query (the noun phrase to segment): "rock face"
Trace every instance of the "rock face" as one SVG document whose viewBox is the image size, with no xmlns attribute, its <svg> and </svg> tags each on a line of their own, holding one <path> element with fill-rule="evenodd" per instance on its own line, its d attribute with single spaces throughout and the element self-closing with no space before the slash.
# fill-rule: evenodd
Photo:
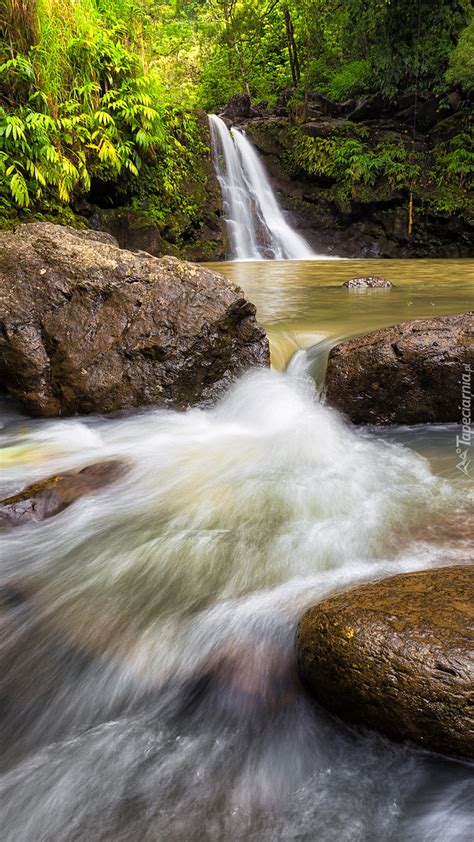
<svg viewBox="0 0 474 842">
<path fill-rule="evenodd" d="M 473 570 L 466 565 L 401 575 L 359 587 L 328 599 L 308 611 L 299 623 L 297 634 L 298 669 L 303 682 L 320 703 L 347 721 L 375 729 L 394 739 L 414 741 L 428 750 L 466 757 L 474 757 L 474 722 L 472 702 L 472 672 L 474 668 L 474 615 Z"/>
<path fill-rule="evenodd" d="M 250 97 L 244 93 L 237 93 L 231 97 L 221 116 L 231 120 L 250 117 L 251 113 L 251 104 Z"/>
<path fill-rule="evenodd" d="M 408 229 L 409 187 L 393 188 L 386 177 L 379 176 L 371 187 L 353 178 L 349 192 L 344 188 L 341 172 L 324 166 L 314 167 L 309 149 L 321 155 L 323 160 L 330 160 L 331 152 L 322 151 L 320 138 L 328 142 L 328 149 L 344 145 L 350 137 L 357 144 L 361 125 L 367 129 L 367 153 L 377 155 L 377 149 L 395 144 L 408 152 L 415 105 L 412 93 L 400 99 L 399 103 L 383 103 L 376 97 L 336 104 L 321 95 L 309 93 L 307 114 L 284 107 L 263 118 L 252 117 L 237 120 L 261 155 L 275 190 L 293 228 L 304 237 L 318 253 L 353 258 L 471 257 L 474 249 L 474 232 L 467 194 L 460 191 L 456 199 L 457 207 L 442 213 L 433 201 L 433 186 L 429 179 L 421 179 L 414 197 L 414 224 L 410 234 Z M 426 132 L 417 132 L 416 147 L 428 172 L 442 156 L 443 145 L 459 134 L 469 132 L 467 110 L 444 116 L 441 110 L 436 119 L 436 125 L 428 130 L 425 118 L 419 123 L 421 98 L 417 98 L 417 127 L 426 126 Z M 431 97 L 423 106 L 427 116 L 433 105 Z"/>
<path fill-rule="evenodd" d="M 344 282 L 341 286 L 351 289 L 361 290 L 368 289 L 378 289 L 382 288 L 384 289 L 393 287 L 393 284 L 387 279 L 382 276 L 365 276 L 367 277 L 353 278 Z"/>
<path fill-rule="evenodd" d="M 18 398 L 29 413 L 40 417 L 111 411 L 147 405 L 183 405 L 214 400 L 235 377 L 250 367 L 269 364 L 268 338 L 255 320 L 255 308 L 240 289 L 217 274 L 170 257 L 158 259 L 142 252 L 132 253 L 91 238 L 90 232 L 84 233 L 46 223 L 30 223 L 0 236 L 0 389 Z"/>
<path fill-rule="evenodd" d="M 474 321 L 472 312 L 460 315 L 410 321 L 378 330 L 372 333 L 343 342 L 332 349 L 329 356 L 326 377 L 326 392 L 328 403 L 347 414 L 354 423 L 405 424 L 440 422 L 453 422 L 461 420 L 462 377 L 473 360 Z"/>
<path fill-rule="evenodd" d="M 10 497 L 0 500 L 0 525 L 11 527 L 22 525 L 29 522 L 35 522 L 47 519 L 63 511 L 79 498 L 91 494 L 111 484 L 123 476 L 127 469 L 126 464 L 119 461 L 109 461 L 91 465 L 79 471 L 71 471 L 41 480 L 27 487 L 20 492 Z"/>
</svg>

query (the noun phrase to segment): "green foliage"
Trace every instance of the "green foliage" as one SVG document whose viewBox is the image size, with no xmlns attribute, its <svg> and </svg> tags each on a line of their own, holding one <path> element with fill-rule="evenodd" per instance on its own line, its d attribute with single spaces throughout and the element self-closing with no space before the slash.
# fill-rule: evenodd
<svg viewBox="0 0 474 842">
<path fill-rule="evenodd" d="M 417 154 L 405 147 L 403 143 L 394 141 L 378 142 L 372 148 L 363 138 L 363 132 L 354 128 L 354 133 L 347 137 L 313 138 L 302 136 L 298 129 L 294 130 L 290 162 L 294 172 L 329 178 L 338 184 L 343 193 L 350 195 L 359 183 L 372 187 L 380 181 L 390 192 L 414 183 L 420 173 L 420 162 Z"/>
<path fill-rule="evenodd" d="M 446 142 L 437 144 L 433 151 L 433 161 L 428 176 L 431 187 L 430 203 L 434 211 L 447 213 L 464 212 L 472 215 L 474 209 L 473 206 L 472 193 L 469 188 L 474 176 L 474 154 L 472 147 L 471 137 L 462 132 Z"/>
<path fill-rule="evenodd" d="M 0 65 L 0 89 L 9 92 L 0 108 L 0 196 L 10 197 L 19 208 L 30 208 L 50 199 L 67 204 L 76 190 L 88 191 L 92 177 L 110 181 L 126 170 L 137 178 L 143 160 L 160 161 L 164 194 L 176 188 L 183 176 L 183 139 L 178 139 L 176 129 L 179 111 L 168 103 L 163 80 L 152 67 L 143 72 L 140 56 L 125 45 L 125 23 L 108 6 L 107 18 L 98 18 L 99 5 L 87 0 L 74 4 L 57 0 L 40 0 L 39 29 L 45 40 L 26 55 L 17 54 Z M 181 124 L 191 132 L 191 118 Z M 95 17 L 84 17 L 88 11 L 94 11 Z M 58 15 L 51 16 L 53 6 Z"/>
<path fill-rule="evenodd" d="M 75 187 L 80 184 L 85 191 L 89 190 L 91 175 L 110 178 L 127 169 L 137 176 L 141 162 L 140 153 L 151 149 L 155 150 L 166 149 L 166 132 L 162 117 L 152 105 L 152 98 L 146 91 L 146 78 L 140 77 L 123 82 L 118 88 L 112 87 L 101 95 L 97 84 L 74 89 L 75 97 L 57 104 L 55 115 L 48 106 L 47 100 L 38 89 L 12 114 L 0 107 L 0 168 L 2 194 L 7 188 L 16 204 L 25 208 L 41 198 L 46 190 L 56 192 L 59 200 L 67 204 Z M 11 61 L 0 67 L 0 75 L 12 72 Z M 26 67 L 25 59 L 21 58 L 21 68 Z"/>
<path fill-rule="evenodd" d="M 371 78 L 371 71 L 370 62 L 366 59 L 361 59 L 347 63 L 340 71 L 335 73 L 324 87 L 326 92 L 332 97 L 337 100 L 344 100 L 362 93 L 369 87 Z"/>
<path fill-rule="evenodd" d="M 446 76 L 448 83 L 455 85 L 459 85 L 466 93 L 471 93 L 474 89 L 474 17 L 472 17 L 469 23 L 461 33 L 459 40 L 457 45 L 450 55 L 449 66 Z"/>
<path fill-rule="evenodd" d="M 233 74 L 232 68 L 229 65 L 226 49 L 222 48 L 220 50 L 216 50 L 213 55 L 212 61 L 205 62 L 200 75 L 199 96 L 199 105 L 207 112 L 214 112 L 223 109 L 230 97 L 241 90 L 241 83 Z"/>
<path fill-rule="evenodd" d="M 474 87 L 474 31 L 470 0 L 258 0 L 24 0 L 5 0 L 0 6 L 0 206 L 4 213 L 63 213 L 78 194 L 87 194 L 91 183 L 114 184 L 115 193 L 123 189 L 134 207 L 146 206 L 154 221 L 180 232 L 195 224 L 206 197 L 196 172 L 205 156 L 201 132 L 192 109 L 219 110 L 235 92 L 246 91 L 255 99 L 274 101 L 291 85 L 295 111 L 302 111 L 312 89 L 339 100 L 379 91 L 390 97 L 415 88 L 445 93 L 452 84 L 468 95 Z M 368 190 L 426 189 L 436 207 L 466 207 L 467 174 L 470 163 L 466 134 L 437 147 L 429 162 L 423 161 L 410 144 L 388 138 L 372 144 L 356 130 L 336 136 L 312 140 L 296 132 L 290 158 L 293 169 L 337 182 L 340 196 Z"/>
<path fill-rule="evenodd" d="M 399 90 L 412 90 L 417 86 L 422 89 L 442 91 L 446 88 L 445 75 L 450 55 L 462 29 L 468 21 L 471 13 L 471 0 L 457 0 L 456 4 L 448 0 L 396 0 L 347 0 L 351 24 L 343 33 L 345 56 L 369 60 L 371 68 L 371 88 L 393 97 Z"/>
<path fill-rule="evenodd" d="M 438 143 L 429 155 L 414 146 L 409 139 L 405 141 L 391 139 L 388 135 L 372 143 L 363 129 L 354 125 L 351 130 L 349 124 L 346 131 L 328 138 L 311 138 L 303 135 L 298 128 L 293 129 L 288 140 L 288 159 L 290 171 L 295 175 L 322 178 L 333 183 L 334 196 L 341 202 L 351 198 L 364 202 L 377 201 L 392 198 L 395 192 L 408 195 L 411 190 L 416 200 L 435 213 L 455 213 L 469 217 L 473 211 L 472 195 L 468 188 L 474 174 L 474 155 L 469 135 L 460 133 L 448 141 Z"/>
</svg>

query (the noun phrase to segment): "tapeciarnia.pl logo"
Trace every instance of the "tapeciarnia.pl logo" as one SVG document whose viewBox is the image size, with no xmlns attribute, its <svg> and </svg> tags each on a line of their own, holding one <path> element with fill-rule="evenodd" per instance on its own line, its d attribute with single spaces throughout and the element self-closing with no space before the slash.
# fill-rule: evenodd
<svg viewBox="0 0 474 842">
<path fill-rule="evenodd" d="M 460 435 L 456 435 L 456 453 L 458 457 L 457 468 L 468 477 L 470 476 L 472 429 L 472 401 L 471 378 L 472 372 L 470 364 L 466 364 L 461 379 L 461 426 Z"/>
</svg>

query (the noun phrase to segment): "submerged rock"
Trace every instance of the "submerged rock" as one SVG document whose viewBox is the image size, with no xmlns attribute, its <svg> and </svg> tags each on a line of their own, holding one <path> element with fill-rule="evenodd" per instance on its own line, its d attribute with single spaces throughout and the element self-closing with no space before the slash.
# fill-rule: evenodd
<svg viewBox="0 0 474 842">
<path fill-rule="evenodd" d="M 427 749 L 453 755 L 474 758 L 474 722 L 472 702 L 472 678 L 474 666 L 473 635 L 474 627 L 473 572 L 469 566 L 456 566 L 399 575 L 382 581 L 366 584 L 328 599 L 308 611 L 300 621 L 297 632 L 297 656 L 299 673 L 305 685 L 320 703 L 346 721 L 378 730 L 391 738 L 412 741 Z"/>
<path fill-rule="evenodd" d="M 30 223 L 0 235 L 0 388 L 19 399 L 31 415 L 54 416 L 110 411 L 147 405 L 186 405 L 215 399 L 235 377 L 250 367 L 269 364 L 268 338 L 255 320 L 255 308 L 240 289 L 216 273 L 169 257 L 157 259 L 144 252 L 133 253 L 97 240 L 96 235 L 46 223 Z"/>
<path fill-rule="evenodd" d="M 25 523 L 41 521 L 60 513 L 81 497 L 92 494 L 120 479 L 126 473 L 127 467 L 125 463 L 116 460 L 91 465 L 79 471 L 70 471 L 41 480 L 27 487 L 18 493 L 0 501 L 0 524 L 9 527 L 19 526 Z"/>
<path fill-rule="evenodd" d="M 374 289 L 385 288 L 383 289 L 394 287 L 391 281 L 382 276 L 364 276 L 366 277 L 353 278 L 344 282 L 341 286 L 351 289 Z"/>
<path fill-rule="evenodd" d="M 473 358 L 473 312 L 440 318 L 409 321 L 395 325 L 340 343 L 331 350 L 326 373 L 326 394 L 328 403 L 348 415 L 354 423 L 405 424 L 460 421 L 462 417 L 463 376 L 469 373 Z"/>
</svg>

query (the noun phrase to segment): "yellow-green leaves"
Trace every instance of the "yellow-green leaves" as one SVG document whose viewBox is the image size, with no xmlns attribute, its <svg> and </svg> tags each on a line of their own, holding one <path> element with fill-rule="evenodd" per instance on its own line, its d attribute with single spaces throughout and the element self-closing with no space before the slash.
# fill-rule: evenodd
<svg viewBox="0 0 474 842">
<path fill-rule="evenodd" d="M 52 106 L 40 89 L 33 92 L 26 103 L 17 107 L 13 114 L 0 107 L 0 195 L 9 196 L 18 207 L 25 208 L 42 197 L 45 190 L 66 205 L 77 187 L 88 191 L 93 173 L 102 178 L 115 177 L 124 169 L 137 178 L 141 163 L 140 152 L 155 156 L 158 151 L 166 156 L 173 146 L 172 131 L 162 110 L 155 106 L 152 96 L 145 90 L 146 78 L 140 77 L 127 79 L 102 93 L 96 83 L 74 87 L 70 98 Z M 11 62 L 3 66 L 3 73 L 11 73 Z M 26 57 L 19 67 L 27 66 Z"/>
<path fill-rule="evenodd" d="M 13 171 L 10 180 L 10 190 L 12 196 L 19 207 L 27 207 L 30 203 L 30 199 L 27 185 L 25 180 L 21 173 L 17 171 Z M 11 173 L 14 168 L 14 164 L 7 168 L 7 175 Z"/>
</svg>

